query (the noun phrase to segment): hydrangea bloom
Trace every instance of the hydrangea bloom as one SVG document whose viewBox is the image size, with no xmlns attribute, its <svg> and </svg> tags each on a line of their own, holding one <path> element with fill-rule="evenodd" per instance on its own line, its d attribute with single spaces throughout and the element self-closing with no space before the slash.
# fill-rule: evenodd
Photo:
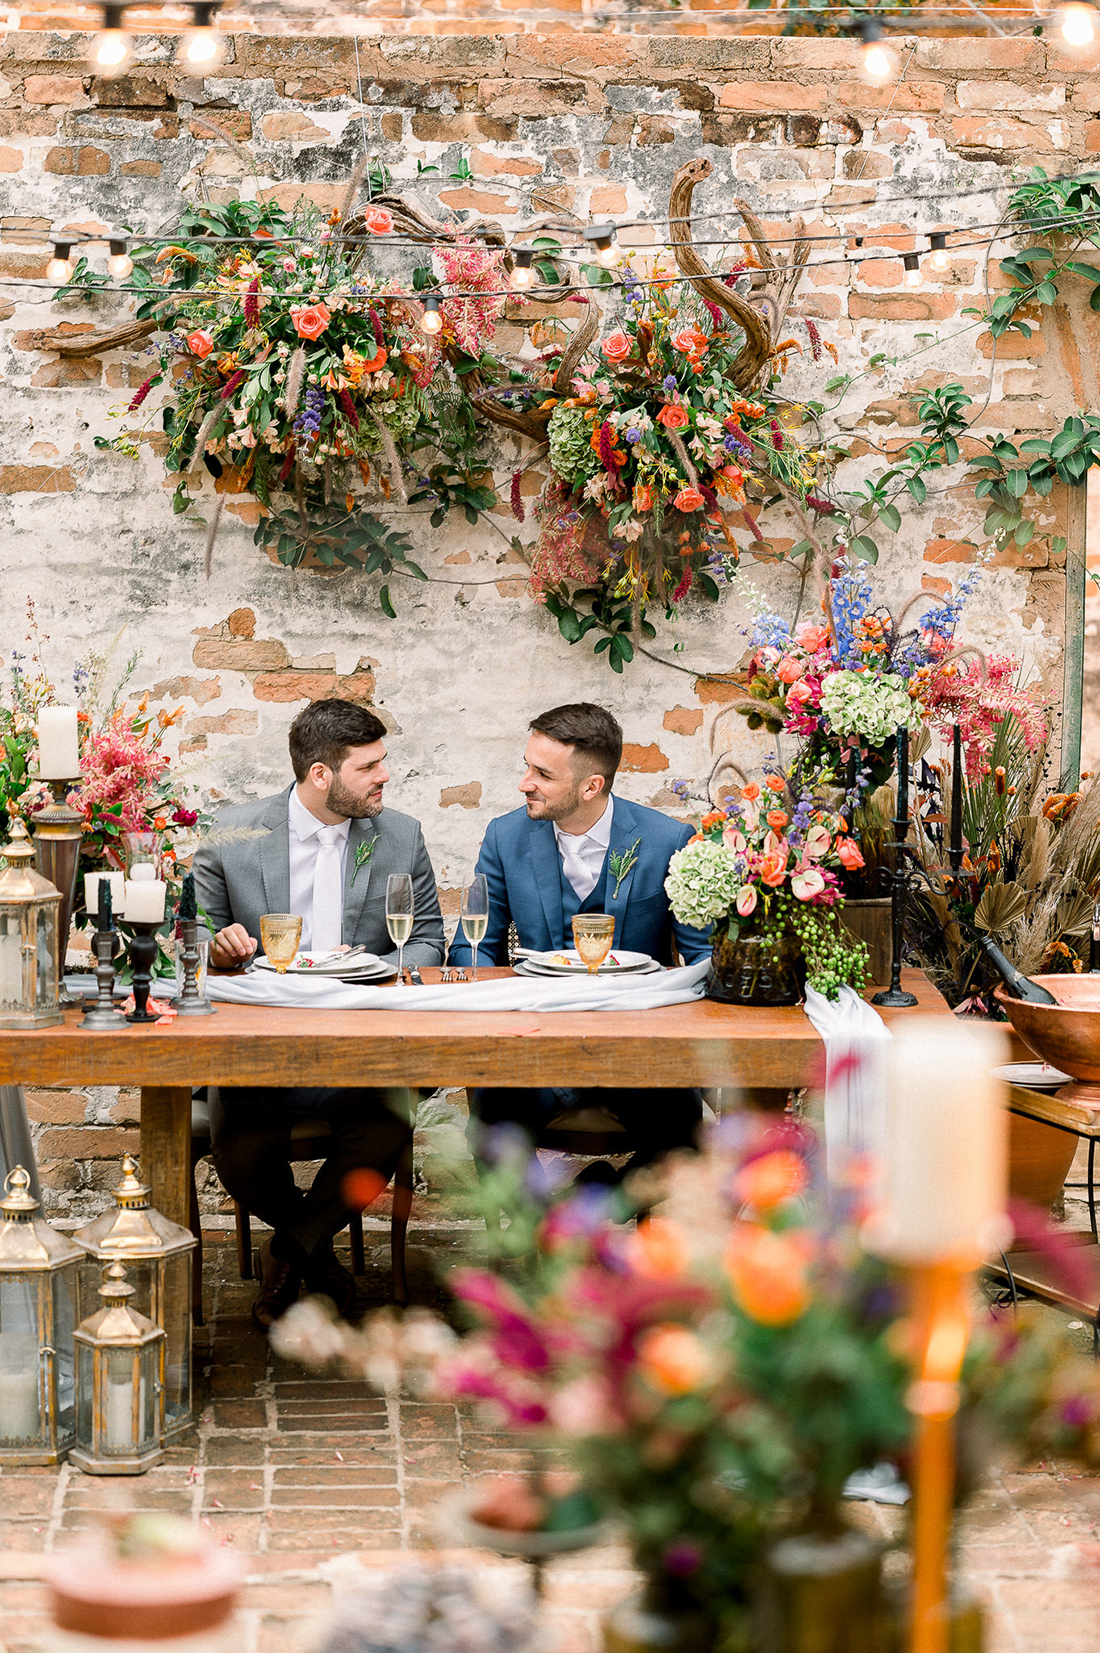
<svg viewBox="0 0 1100 1653">
<path fill-rule="evenodd" d="M 874 674 L 844 670 L 827 674 L 822 683 L 821 706 L 830 727 L 837 735 L 857 734 L 863 743 L 875 747 L 882 747 L 901 724 L 919 728 L 919 708 L 909 695 L 901 678 L 891 673 Z"/>
<path fill-rule="evenodd" d="M 722 844 L 704 838 L 686 845 L 672 857 L 664 886 L 674 910 L 682 922 L 703 929 L 728 916 L 742 883 L 742 864 L 734 853 Z"/>
</svg>

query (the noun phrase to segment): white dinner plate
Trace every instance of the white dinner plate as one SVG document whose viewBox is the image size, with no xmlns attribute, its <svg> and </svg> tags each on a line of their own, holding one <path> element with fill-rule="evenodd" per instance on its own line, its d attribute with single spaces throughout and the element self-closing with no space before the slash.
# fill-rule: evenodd
<svg viewBox="0 0 1100 1653">
<path fill-rule="evenodd" d="M 286 974 L 309 976 L 315 979 L 362 980 L 378 980 L 396 976 L 396 968 L 391 964 L 387 964 L 377 955 L 366 953 L 355 953 L 342 963 L 340 955 L 318 955 L 322 962 L 312 963 L 310 954 L 299 954 L 294 964 L 288 966 Z M 256 968 L 274 971 L 275 966 L 265 955 L 256 959 Z"/>
<path fill-rule="evenodd" d="M 587 967 L 576 950 L 571 948 L 550 952 L 528 954 L 523 961 L 541 972 L 564 975 L 587 974 Z M 643 970 L 655 963 L 650 955 L 613 948 L 607 959 L 599 968 L 599 974 L 617 974 Z"/>
<path fill-rule="evenodd" d="M 565 970 L 549 968 L 534 960 L 520 959 L 512 967 L 515 972 L 531 978 L 564 980 L 583 975 L 587 976 L 587 971 Z M 624 970 L 620 968 L 602 966 L 597 973 L 601 977 L 627 977 L 641 976 L 661 972 L 662 966 L 651 958 L 647 963 Z"/>
<path fill-rule="evenodd" d="M 992 1071 L 993 1075 L 1009 1084 L 1037 1090 L 1054 1090 L 1071 1081 L 1071 1076 L 1043 1062 L 1019 1062 L 996 1067 Z"/>
</svg>

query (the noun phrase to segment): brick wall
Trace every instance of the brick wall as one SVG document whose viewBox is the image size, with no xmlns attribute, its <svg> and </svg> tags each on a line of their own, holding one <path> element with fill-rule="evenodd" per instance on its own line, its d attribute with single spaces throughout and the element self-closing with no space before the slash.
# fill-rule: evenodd
<svg viewBox="0 0 1100 1653">
<path fill-rule="evenodd" d="M 172 65 L 170 44 L 142 37 L 134 69 L 111 83 L 89 73 L 86 36 L 13 32 L 0 44 L 0 277 L 44 278 L 50 230 L 126 223 L 155 230 L 170 225 L 181 196 L 255 194 L 336 204 L 364 142 L 427 207 L 490 214 L 511 230 L 550 210 L 601 215 L 660 214 L 676 167 L 704 153 L 716 169 L 696 198 L 699 212 L 719 210 L 740 192 L 780 238 L 799 212 L 813 231 L 889 232 L 883 260 L 810 270 L 788 329 L 807 343 L 797 317 L 814 317 L 857 383 L 826 424 L 850 445 L 845 481 L 873 472 L 912 433 L 907 391 L 960 378 L 980 410 L 979 428 L 1024 435 L 1050 430 L 1079 405 L 1097 406 L 1097 322 L 1073 296 L 1043 317 L 1032 339 L 992 340 L 964 311 L 986 302 L 983 251 L 961 251 L 943 280 L 903 287 L 900 256 L 933 229 L 997 221 L 1012 168 L 1072 169 L 1100 150 L 1099 61 L 1034 39 L 900 41 L 901 84 L 876 91 L 859 80 L 854 46 L 834 40 L 570 35 L 362 39 L 336 39 L 235 37 L 226 63 L 204 81 Z M 89 646 L 143 647 L 140 683 L 187 710 L 178 734 L 180 756 L 215 799 L 261 793 L 285 782 L 285 726 L 307 698 L 332 691 L 375 701 L 391 729 L 394 804 L 422 818 L 450 912 L 489 818 L 514 805 L 525 719 L 562 698 L 604 698 L 622 716 L 628 745 L 621 790 L 642 801 L 670 807 L 669 781 L 708 773 L 710 730 L 730 692 L 704 676 L 736 666 L 744 651 L 740 599 L 695 608 L 620 680 L 562 639 L 528 597 L 507 540 L 516 527 L 504 508 L 493 525 L 406 523 L 433 584 L 401 586 L 396 623 L 379 615 L 373 581 L 354 575 L 283 571 L 251 545 L 252 503 L 229 501 L 209 584 L 201 574 L 203 528 L 174 518 L 155 452 L 134 462 L 92 446 L 148 368 L 140 351 L 69 361 L 34 349 L 36 328 L 104 326 L 125 312 L 111 297 L 73 308 L 13 283 L 0 286 L 0 648 L 19 645 L 23 594 L 36 596 L 57 677 Z M 969 611 L 968 636 L 1017 651 L 1058 682 L 1064 571 L 1041 537 L 1022 553 L 1000 556 Z M 48 1179 L 69 1211 L 83 1210 L 134 1133 L 133 1097 L 36 1091 L 31 1099 Z M 879 584 L 886 601 L 947 587 L 981 543 L 981 514 L 955 476 L 893 538 L 883 534 Z M 795 578 L 775 557 L 801 535 L 777 510 L 744 561 L 756 584 L 785 602 Z M 822 397 L 823 372 L 806 362 L 787 375 L 788 395 Z M 728 715 L 722 727 L 748 765 L 764 748 Z M 497 451 L 502 476 L 516 461 L 506 438 Z M 522 333 L 509 323 L 502 344 L 517 347 Z M 877 353 L 909 360 L 868 367 Z M 417 182 L 417 162 L 439 169 Z M 450 179 L 465 158 L 471 177 Z"/>
</svg>

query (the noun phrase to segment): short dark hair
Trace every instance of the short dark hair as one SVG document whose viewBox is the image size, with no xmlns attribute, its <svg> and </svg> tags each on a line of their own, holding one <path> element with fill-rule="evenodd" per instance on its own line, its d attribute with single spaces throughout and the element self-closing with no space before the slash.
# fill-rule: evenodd
<svg viewBox="0 0 1100 1653">
<path fill-rule="evenodd" d="M 386 727 L 375 712 L 355 702 L 337 698 L 329 698 L 312 702 L 297 714 L 289 729 L 289 751 L 296 781 L 302 781 L 313 764 L 319 762 L 338 772 L 350 748 L 370 745 L 384 737 Z"/>
<path fill-rule="evenodd" d="M 532 719 L 529 728 L 563 744 L 573 746 L 577 755 L 591 760 L 594 772 L 601 773 L 609 790 L 621 761 L 623 741 L 622 729 L 615 717 L 606 709 L 593 703 L 571 703 L 550 710 Z"/>
</svg>

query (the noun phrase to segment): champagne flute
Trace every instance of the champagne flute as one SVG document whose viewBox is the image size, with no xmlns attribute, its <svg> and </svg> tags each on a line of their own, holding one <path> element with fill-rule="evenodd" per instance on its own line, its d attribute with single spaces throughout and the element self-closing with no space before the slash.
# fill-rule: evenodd
<svg viewBox="0 0 1100 1653">
<path fill-rule="evenodd" d="M 461 918 L 463 931 L 472 948 L 472 980 L 477 981 L 478 948 L 486 933 L 489 913 L 489 901 L 486 875 L 475 873 L 469 886 L 464 889 L 461 906 Z"/>
<path fill-rule="evenodd" d="M 302 916 L 293 914 L 268 914 L 262 916 L 260 922 L 261 941 L 265 955 L 274 966 L 277 973 L 283 975 L 296 956 L 301 938 L 302 926 Z"/>
<path fill-rule="evenodd" d="M 573 916 L 572 925 L 575 947 L 590 976 L 596 974 L 611 948 L 614 937 L 615 915 L 589 913 Z"/>
<path fill-rule="evenodd" d="M 403 949 L 412 932 L 414 917 L 414 893 L 412 875 L 406 874 L 389 874 L 386 890 L 386 925 L 391 941 L 398 947 L 398 981 L 402 979 L 403 961 Z"/>
</svg>

